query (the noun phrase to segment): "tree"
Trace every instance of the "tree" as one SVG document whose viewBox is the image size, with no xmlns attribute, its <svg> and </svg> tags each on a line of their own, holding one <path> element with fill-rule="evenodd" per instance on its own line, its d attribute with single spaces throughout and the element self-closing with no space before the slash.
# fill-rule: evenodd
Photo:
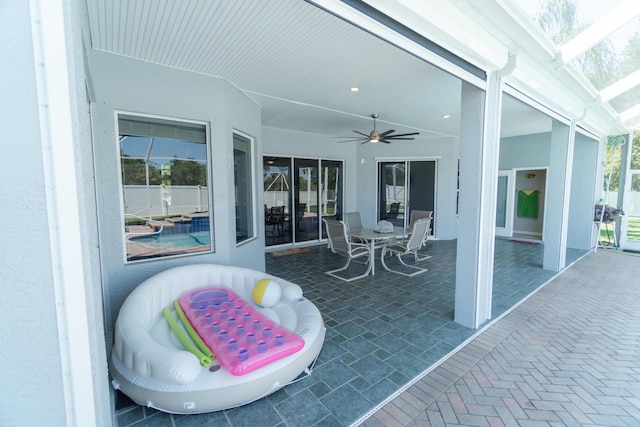
<svg viewBox="0 0 640 427">
<path fill-rule="evenodd" d="M 619 191 L 619 187 L 622 144 L 626 143 L 623 136 L 615 136 L 609 138 L 605 155 L 604 170 L 605 178 L 603 182 L 603 191 L 607 190 L 607 178 L 610 178 L 609 187 L 610 191 Z M 631 156 L 631 170 L 640 170 L 640 131 L 635 131 L 633 135 L 633 146 Z M 632 179 L 631 186 L 631 191 L 640 191 L 640 180 L 636 179 Z M 613 168 L 611 165 L 613 161 Z"/>
<path fill-rule="evenodd" d="M 146 169 L 145 160 L 137 158 L 132 158 L 125 154 L 121 150 L 121 165 L 122 181 L 123 185 L 146 185 Z M 152 164 L 149 164 L 148 170 L 149 174 L 149 184 L 159 184 L 161 179 L 160 176 L 161 174 L 159 169 Z"/>
<path fill-rule="evenodd" d="M 621 54 L 621 63 L 619 67 L 619 77 L 621 78 L 625 77 L 635 71 L 640 69 L 640 31 L 637 31 L 628 39 L 627 44 Z M 618 110 L 623 111 L 636 105 L 640 102 L 640 86 L 636 86 L 615 98 L 611 101 L 612 106 Z"/>
<path fill-rule="evenodd" d="M 630 37 L 619 61 L 610 40 L 605 39 L 576 59 L 577 66 L 591 82 L 595 88 L 600 90 L 640 68 L 640 31 L 636 31 L 634 35 Z M 584 23 L 578 22 L 575 2 L 571 0 L 545 0 L 542 4 L 540 10 L 534 18 L 544 32 L 559 46 L 563 45 L 586 29 L 592 23 Z M 603 190 L 607 188 L 607 177 L 609 181 L 609 187 L 611 191 L 617 191 L 619 186 L 621 149 L 614 146 L 620 145 L 622 136 L 614 136 L 609 138 L 605 157 Z M 636 104 L 640 98 L 640 87 L 637 87 L 611 101 L 627 108 Z M 640 143 L 638 130 L 634 135 L 634 147 L 631 156 L 631 169 L 640 169 Z M 632 183 L 632 190 L 640 191 L 640 180 L 635 179 Z"/>
<path fill-rule="evenodd" d="M 586 29 L 592 23 L 579 23 L 574 0 L 545 0 L 540 10 L 534 18 L 543 31 L 559 46 L 563 45 Z M 619 64 L 610 40 L 603 40 L 576 59 L 577 66 L 597 89 L 602 89 L 612 83 L 620 77 L 617 72 Z"/>
<path fill-rule="evenodd" d="M 204 163 L 193 160 L 188 160 L 172 159 L 170 163 L 171 167 L 171 185 L 191 185 L 195 186 L 199 185 L 206 186 L 207 181 L 206 164 Z"/>
</svg>

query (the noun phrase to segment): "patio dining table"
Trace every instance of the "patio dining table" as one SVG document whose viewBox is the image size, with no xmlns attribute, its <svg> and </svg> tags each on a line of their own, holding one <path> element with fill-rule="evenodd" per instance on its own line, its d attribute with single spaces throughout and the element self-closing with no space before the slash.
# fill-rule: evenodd
<svg viewBox="0 0 640 427">
<path fill-rule="evenodd" d="M 348 234 L 351 237 L 355 237 L 367 241 L 371 248 L 369 261 L 371 264 L 371 276 L 375 275 L 375 248 L 388 243 L 392 238 L 401 238 L 406 236 L 411 232 L 410 228 L 398 227 L 394 227 L 393 232 L 381 232 L 377 231 L 373 228 L 364 228 L 357 230 L 349 231 Z"/>
</svg>

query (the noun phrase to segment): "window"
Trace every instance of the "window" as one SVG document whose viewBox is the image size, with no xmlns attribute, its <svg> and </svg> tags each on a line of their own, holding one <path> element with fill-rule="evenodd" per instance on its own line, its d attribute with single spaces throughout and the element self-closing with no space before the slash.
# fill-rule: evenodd
<svg viewBox="0 0 640 427">
<path fill-rule="evenodd" d="M 120 114 L 118 118 L 121 190 L 123 203 L 124 231 L 127 261 L 210 251 L 212 247 L 209 206 L 207 126 L 203 124 Z"/>
<path fill-rule="evenodd" d="M 234 132 L 233 142 L 234 146 L 234 171 L 235 193 L 236 223 L 236 242 L 239 243 L 248 239 L 254 236 L 253 221 L 253 207 L 252 196 L 253 192 L 252 179 L 252 140 Z"/>
</svg>

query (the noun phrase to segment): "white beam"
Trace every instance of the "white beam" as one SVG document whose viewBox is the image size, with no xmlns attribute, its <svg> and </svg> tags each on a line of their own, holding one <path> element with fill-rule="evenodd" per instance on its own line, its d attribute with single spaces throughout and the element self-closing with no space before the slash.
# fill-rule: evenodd
<svg viewBox="0 0 640 427">
<path fill-rule="evenodd" d="M 606 102 L 635 87 L 640 85 L 640 69 L 639 69 L 625 77 L 605 88 L 600 91 L 600 97 L 602 102 Z"/>
<path fill-rule="evenodd" d="M 561 47 L 561 57 L 559 60 L 561 66 L 567 63 L 592 47 L 640 14 L 640 1 L 636 0 L 628 0 L 611 11 L 584 31 Z"/>
<path fill-rule="evenodd" d="M 638 104 L 633 107 L 620 113 L 619 117 L 622 122 L 625 122 L 630 121 L 636 118 L 640 117 L 640 104 Z"/>
<path fill-rule="evenodd" d="M 459 56 L 478 67 L 487 71 L 502 69 L 507 63 L 509 55 L 508 49 L 505 45 L 479 25 L 475 17 L 471 17 L 456 5 L 449 2 L 436 2 L 420 0 L 404 0 L 400 1 L 378 0 L 364 0 L 366 3 L 449 51 Z"/>
<path fill-rule="evenodd" d="M 634 119 L 628 121 L 626 124 L 630 130 L 640 130 L 640 116 L 639 116 Z"/>
</svg>

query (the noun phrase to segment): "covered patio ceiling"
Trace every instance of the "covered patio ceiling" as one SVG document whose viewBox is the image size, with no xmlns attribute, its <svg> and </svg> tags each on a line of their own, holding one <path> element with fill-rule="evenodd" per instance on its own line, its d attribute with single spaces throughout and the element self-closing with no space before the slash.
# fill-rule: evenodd
<svg viewBox="0 0 640 427">
<path fill-rule="evenodd" d="M 491 2 L 481 11 L 475 3 L 464 1 L 438 2 L 438 9 L 420 2 L 359 1 L 320 0 L 307 2 L 299 0 L 265 0 L 176 2 L 165 0 L 150 2 L 132 2 L 124 0 L 87 0 L 91 43 L 94 49 L 188 71 L 225 79 L 243 91 L 262 107 L 262 126 L 325 135 L 327 144 L 335 143 L 335 136 L 354 136 L 353 130 L 368 132 L 372 127 L 371 113 L 379 113 L 378 126 L 385 129 L 393 128 L 399 133 L 419 131 L 419 141 L 445 137 L 457 138 L 459 130 L 461 79 L 419 57 L 424 48 L 419 46 L 409 54 L 407 46 L 415 42 L 397 34 L 393 36 L 403 45 L 402 49 L 378 37 L 375 21 L 355 9 L 373 5 L 416 33 L 420 32 L 482 72 L 508 67 L 509 56 L 517 57 L 510 74 L 505 73 L 505 82 L 517 87 L 522 100 L 534 96 L 562 117 L 580 118 L 580 125 L 591 132 L 604 135 L 624 131 L 624 127 L 610 106 L 591 100 L 592 93 L 565 69 L 555 69 L 554 60 L 549 54 L 550 44 L 531 34 L 531 28 L 522 29 L 524 12 L 508 0 Z M 505 97 L 503 106 L 502 137 L 549 131 L 551 127 L 551 118 L 510 97 Z M 434 20 L 417 28 L 407 17 L 433 12 Z M 484 41 L 484 50 L 493 50 L 490 57 L 476 46 L 463 43 L 469 37 Z M 438 36 L 446 33 L 466 32 L 466 37 L 455 40 Z M 345 10 L 353 17 L 350 22 L 335 15 Z M 437 21 L 446 11 L 447 21 Z M 456 31 L 447 22 L 458 22 Z M 349 91 L 358 86 L 359 92 Z M 565 95 L 558 101 L 559 92 Z"/>
</svg>

